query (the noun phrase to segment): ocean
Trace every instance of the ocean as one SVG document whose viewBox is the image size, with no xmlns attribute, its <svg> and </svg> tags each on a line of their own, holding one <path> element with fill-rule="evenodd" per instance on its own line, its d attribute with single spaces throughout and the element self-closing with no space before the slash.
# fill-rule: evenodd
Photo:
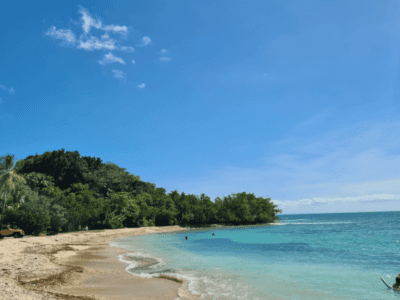
<svg viewBox="0 0 400 300">
<path fill-rule="evenodd" d="M 242 226 L 193 230 L 187 232 L 155 234 L 126 237 L 113 241 L 110 245 L 127 250 L 126 254 L 120 256 L 120 260 L 127 263 L 127 272 L 144 277 L 152 277 L 164 274 L 184 279 L 192 293 L 206 299 L 220 300 L 225 299 L 290 299 L 294 300 L 313 299 L 399 299 L 400 293 L 388 290 L 379 278 L 383 277 L 391 286 L 395 282 L 395 278 L 400 272 L 400 212 L 369 212 L 364 213 L 309 214 L 305 215 L 280 215 L 280 220 L 276 225 L 262 226 Z M 149 263 L 144 267 L 143 262 Z"/>
</svg>

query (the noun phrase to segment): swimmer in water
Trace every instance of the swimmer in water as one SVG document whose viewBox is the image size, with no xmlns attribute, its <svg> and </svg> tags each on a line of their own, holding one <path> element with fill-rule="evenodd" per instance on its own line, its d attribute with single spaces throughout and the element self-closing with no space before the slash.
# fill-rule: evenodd
<svg viewBox="0 0 400 300">
<path fill-rule="evenodd" d="M 216 234 L 212 233 L 213 236 L 216 236 L 214 235 Z"/>
<path fill-rule="evenodd" d="M 396 278 L 396 283 L 392 286 L 395 290 L 396 289 L 400 290 L 400 272 L 399 274 Z"/>
<path fill-rule="evenodd" d="M 185 239 L 188 240 L 188 237 L 186 235 Z"/>
</svg>

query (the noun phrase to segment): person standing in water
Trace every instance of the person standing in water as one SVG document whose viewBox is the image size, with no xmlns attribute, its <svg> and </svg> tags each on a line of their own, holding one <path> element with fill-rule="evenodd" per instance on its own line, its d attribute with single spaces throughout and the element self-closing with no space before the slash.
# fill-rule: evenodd
<svg viewBox="0 0 400 300">
<path fill-rule="evenodd" d="M 396 278 L 396 283 L 392 286 L 395 290 L 396 289 L 400 290 L 400 272 L 399 274 Z"/>
</svg>

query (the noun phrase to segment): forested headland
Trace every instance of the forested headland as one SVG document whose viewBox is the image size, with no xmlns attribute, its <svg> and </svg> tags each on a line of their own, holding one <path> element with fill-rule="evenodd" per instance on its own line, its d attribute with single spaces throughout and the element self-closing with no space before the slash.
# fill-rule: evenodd
<svg viewBox="0 0 400 300">
<path fill-rule="evenodd" d="M 142 181 L 139 176 L 133 175 L 112 162 L 103 163 L 100 158 L 80 156 L 78 151 L 71 152 L 62 150 L 47 152 L 41 155 L 32 155 L 15 162 L 14 157 L 8 154 L 0 158 L 0 200 L 2 217 L 0 223 L 15 226 L 24 230 L 26 235 L 38 235 L 45 232 L 49 228 L 57 232 L 68 232 L 81 230 L 87 226 L 90 230 L 129 227 L 180 225 L 186 227 L 206 226 L 211 224 L 234 225 L 245 225 L 271 223 L 280 219 L 275 215 L 282 212 L 269 198 L 257 197 L 253 194 L 244 192 L 226 196 L 212 200 L 204 194 L 198 195 L 179 193 L 176 189 L 168 194 L 164 188 L 157 188 L 155 184 Z"/>
</svg>

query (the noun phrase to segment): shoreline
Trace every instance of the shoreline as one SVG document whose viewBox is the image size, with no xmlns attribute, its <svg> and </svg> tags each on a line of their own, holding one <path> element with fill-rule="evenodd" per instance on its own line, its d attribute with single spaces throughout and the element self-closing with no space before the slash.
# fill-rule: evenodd
<svg viewBox="0 0 400 300">
<path fill-rule="evenodd" d="M 52 236 L 42 236 L 38 237 L 28 236 L 21 239 L 5 238 L 0 241 L 0 299 L 10 300 L 19 299 L 23 300 L 46 299 L 78 299 L 82 300 L 97 299 L 101 300 L 112 299 L 138 299 L 142 300 L 169 299 L 173 300 L 180 299 L 184 300 L 199 299 L 199 297 L 191 294 L 184 283 L 179 283 L 168 279 L 156 278 L 144 278 L 131 274 L 126 271 L 127 264 L 118 260 L 118 256 L 127 252 L 125 250 L 109 245 L 112 241 L 121 237 L 156 233 L 180 231 L 187 231 L 188 229 L 177 226 L 167 226 L 165 227 L 152 227 L 130 228 L 103 230 L 99 232 L 91 231 L 84 231 L 68 233 L 62 233 Z"/>
</svg>

